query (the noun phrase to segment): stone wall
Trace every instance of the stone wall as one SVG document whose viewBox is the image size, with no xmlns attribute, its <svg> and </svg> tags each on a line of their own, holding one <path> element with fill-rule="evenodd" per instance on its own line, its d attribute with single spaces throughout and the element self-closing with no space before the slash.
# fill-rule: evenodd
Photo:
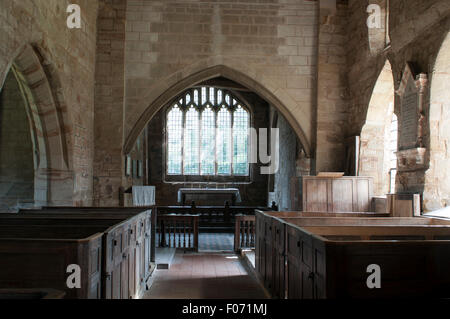
<svg viewBox="0 0 450 319">
<path fill-rule="evenodd" d="M 49 105 L 54 105 L 54 110 L 39 114 L 48 129 L 47 139 L 48 154 L 57 154 L 48 158 L 48 165 L 44 171 L 49 182 L 48 204 L 67 205 L 92 205 L 93 128 L 96 26 L 98 2 L 90 0 L 46 0 L 26 1 L 2 0 L 0 4 L 0 81 L 2 85 L 13 61 L 23 53 L 25 45 L 31 45 L 39 61 L 33 65 L 33 69 L 27 70 L 31 80 L 45 79 L 45 83 L 41 81 L 32 86 L 38 108 L 44 108 Z M 68 29 L 66 23 L 67 17 L 66 8 L 71 2 L 81 5 L 82 29 Z M 33 57 L 28 53 L 21 56 L 21 65 L 26 65 Z M 59 151 L 53 151 L 57 146 Z M 31 75 L 30 70 L 36 73 Z"/>
<path fill-rule="evenodd" d="M 279 150 L 280 150 L 279 154 L 280 166 L 278 171 L 274 175 L 274 186 L 273 193 L 269 194 L 270 199 L 268 204 L 271 205 L 272 201 L 276 202 L 280 211 L 292 211 L 291 190 L 291 179 L 297 175 L 296 168 L 297 146 L 297 138 L 292 129 L 282 115 L 278 115 L 276 126 L 279 130 L 280 138 Z"/>
<path fill-rule="evenodd" d="M 95 100 L 95 134 L 94 175 L 94 204 L 100 206 L 119 206 L 120 190 L 128 182 L 125 176 L 124 163 L 125 156 L 122 152 L 123 137 L 124 99 L 124 83 L 125 31 L 126 1 L 102 0 L 100 4 L 97 32 L 97 40 Z"/>
<path fill-rule="evenodd" d="M 318 64 L 317 113 L 316 172 L 333 171 L 343 172 L 345 165 L 345 139 L 348 127 L 345 125 L 348 119 L 348 97 L 347 64 L 346 47 L 348 43 L 349 37 L 347 33 L 347 23 L 348 19 L 347 4 L 343 1 L 337 1 L 336 11 L 333 12 L 321 10 L 321 15 L 319 37 Z"/>
<path fill-rule="evenodd" d="M 34 150 L 31 138 L 29 122 L 25 105 L 25 102 L 14 74 L 10 72 L 7 77 L 1 92 L 0 99 L 0 206 L 15 206 L 16 204 L 31 203 L 34 201 L 34 169 L 33 152 Z"/>
<path fill-rule="evenodd" d="M 242 1 L 238 0 L 226 1 L 156 1 L 128 0 L 126 8 L 125 57 L 122 68 L 122 16 L 124 1 L 103 1 L 111 16 L 101 16 L 99 23 L 99 33 L 97 83 L 98 100 L 96 110 L 100 115 L 96 117 L 96 186 L 96 204 L 117 203 L 118 190 L 123 182 L 124 153 L 130 152 L 139 134 L 160 109 L 178 94 L 193 85 L 213 77 L 222 76 L 247 86 L 279 109 L 299 137 L 309 158 L 313 155 L 311 147 L 314 136 L 314 104 L 315 99 L 318 5 L 317 1 L 295 0 Z M 99 73 L 108 74 L 113 71 L 116 84 L 110 85 L 99 78 Z M 118 95 L 122 94 L 122 69 L 124 70 L 124 104 L 120 103 Z M 107 103 L 109 94 L 115 94 L 114 103 Z M 114 128 L 108 128 L 110 122 L 124 124 Z M 101 116 L 105 110 L 108 116 Z"/>
</svg>

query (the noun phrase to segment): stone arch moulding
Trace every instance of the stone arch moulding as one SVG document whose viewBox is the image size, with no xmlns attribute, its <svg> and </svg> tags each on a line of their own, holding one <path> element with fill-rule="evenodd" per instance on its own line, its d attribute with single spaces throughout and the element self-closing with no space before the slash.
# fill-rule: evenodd
<svg viewBox="0 0 450 319">
<path fill-rule="evenodd" d="M 390 140 L 390 130 L 392 118 L 394 113 L 395 95 L 395 87 L 393 73 L 390 61 L 386 59 L 382 68 L 378 75 L 374 84 L 366 112 L 366 118 L 360 134 L 359 174 L 363 176 L 374 176 L 374 190 L 375 194 L 381 196 L 389 192 L 389 174 L 390 166 L 388 145 Z"/>
<path fill-rule="evenodd" d="M 142 99 L 138 105 L 137 109 L 142 110 L 141 115 L 132 125 L 126 137 L 123 149 L 123 154 L 128 154 L 131 150 L 136 140 L 147 124 L 159 110 L 181 93 L 188 88 L 207 80 L 215 78 L 220 76 L 236 82 L 246 87 L 262 97 L 271 105 L 281 112 L 296 133 L 305 151 L 306 156 L 311 158 L 311 144 L 307 137 L 303 128 L 305 126 L 310 127 L 310 124 L 304 123 L 300 124 L 298 120 L 293 116 L 290 110 L 286 107 L 286 103 L 282 102 L 280 98 L 280 94 L 276 95 L 248 75 L 222 64 L 209 67 L 184 77 L 179 72 L 171 76 L 168 81 L 175 82 L 165 87 L 157 88 L 159 94 L 152 92 Z"/>
<path fill-rule="evenodd" d="M 424 212 L 434 211 L 450 206 L 450 152 L 448 151 L 450 144 L 450 132 L 449 128 L 450 124 L 450 31 L 447 31 L 443 38 L 435 59 L 430 77 L 429 92 L 429 118 L 427 119 L 429 132 L 428 162 L 429 166 L 425 173 L 425 177 L 423 197 Z"/>
<path fill-rule="evenodd" d="M 73 174 L 69 169 L 67 145 L 62 114 L 58 105 L 39 55 L 31 45 L 25 44 L 17 53 L 5 72 L 1 80 L 2 86 L 9 71 L 13 69 L 20 79 L 23 92 L 30 92 L 26 97 L 29 110 L 32 134 L 36 142 L 35 153 L 37 165 L 35 169 L 35 204 L 40 206 L 47 205 L 59 205 L 72 204 L 73 188 Z"/>
</svg>

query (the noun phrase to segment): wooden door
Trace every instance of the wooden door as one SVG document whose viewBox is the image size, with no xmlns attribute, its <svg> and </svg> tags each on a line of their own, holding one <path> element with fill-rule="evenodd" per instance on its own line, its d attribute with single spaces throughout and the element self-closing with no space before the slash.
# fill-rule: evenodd
<svg viewBox="0 0 450 319">
<path fill-rule="evenodd" d="M 274 298 L 285 299 L 285 224 L 279 220 L 273 218 L 272 222 L 273 236 L 274 239 L 273 244 L 273 252 L 274 250 L 273 258 L 274 264 L 273 262 L 272 291 L 272 297 Z"/>
<path fill-rule="evenodd" d="M 326 289 L 327 287 L 326 283 L 327 277 L 326 268 L 326 246 L 324 242 L 318 239 L 313 237 L 312 240 L 312 254 L 313 258 L 314 290 L 314 299 L 323 299 L 327 298 L 327 293 Z M 335 258 L 334 262 L 339 262 L 339 259 Z"/>
<path fill-rule="evenodd" d="M 287 286 L 287 295 L 288 299 L 314 299 L 313 265 L 313 260 L 311 236 L 305 233 L 296 227 L 288 225 L 286 228 L 287 237 L 286 242 L 286 246 L 287 264 L 286 268 Z"/>
<path fill-rule="evenodd" d="M 274 260 L 273 237 L 273 233 L 272 218 L 264 218 L 264 231 L 265 235 L 263 241 L 264 239 L 264 253 L 263 251 L 264 259 L 264 282 L 265 286 L 271 294 L 273 290 L 273 266 Z"/>
</svg>

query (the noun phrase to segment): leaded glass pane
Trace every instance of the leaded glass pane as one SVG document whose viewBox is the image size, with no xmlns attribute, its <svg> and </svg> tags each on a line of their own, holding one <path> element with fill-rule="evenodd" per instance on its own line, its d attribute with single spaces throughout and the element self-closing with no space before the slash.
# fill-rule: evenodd
<svg viewBox="0 0 450 319">
<path fill-rule="evenodd" d="M 249 112 L 245 109 L 233 95 L 226 91 L 209 87 L 202 87 L 187 91 L 185 94 L 167 115 L 167 170 L 169 175 L 232 175 L 249 176 L 248 156 L 249 146 L 249 137 L 248 133 L 250 116 Z M 185 111 L 185 105 L 193 105 Z M 237 107 L 233 114 L 231 109 Z M 216 114 L 216 107 L 220 108 Z"/>
<path fill-rule="evenodd" d="M 198 90 L 194 90 L 194 96 L 193 100 L 195 105 L 199 105 L 199 94 Z"/>
<path fill-rule="evenodd" d="M 204 105 L 207 101 L 207 92 L 206 87 L 202 87 L 201 90 L 201 95 L 202 99 L 201 104 Z"/>
<path fill-rule="evenodd" d="M 214 88 L 210 88 L 209 93 L 209 101 L 213 106 L 215 103 L 215 90 Z"/>
<path fill-rule="evenodd" d="M 223 101 L 223 95 L 222 90 L 218 90 L 217 93 L 217 104 L 221 104 Z"/>
<path fill-rule="evenodd" d="M 186 114 L 184 140 L 184 175 L 199 175 L 199 116 L 198 111 L 194 108 L 192 106 Z"/>
<path fill-rule="evenodd" d="M 167 148 L 168 158 L 168 174 L 175 175 L 182 175 L 182 144 L 183 122 L 183 114 L 181 110 L 176 105 L 169 113 L 167 119 L 167 133 L 168 137 L 167 140 L 168 144 Z"/>
<path fill-rule="evenodd" d="M 202 112 L 201 135 L 201 175 L 215 175 L 215 114 L 209 106 Z"/>
<path fill-rule="evenodd" d="M 233 139 L 233 174 L 238 175 L 243 175 L 247 176 L 249 174 L 248 155 L 248 147 L 249 137 L 248 133 L 249 125 L 249 117 L 248 112 L 239 105 L 234 114 Z"/>
<path fill-rule="evenodd" d="M 218 112 L 217 127 L 216 149 L 217 151 L 217 170 L 219 175 L 227 175 L 231 174 L 231 124 L 231 113 L 224 107 Z"/>
</svg>

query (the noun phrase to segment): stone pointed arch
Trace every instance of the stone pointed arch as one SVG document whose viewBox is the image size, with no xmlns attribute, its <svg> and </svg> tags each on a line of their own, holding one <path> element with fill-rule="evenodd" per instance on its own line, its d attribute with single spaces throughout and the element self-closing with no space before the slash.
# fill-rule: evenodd
<svg viewBox="0 0 450 319">
<path fill-rule="evenodd" d="M 207 65 L 201 64 L 195 65 L 176 73 L 165 79 L 163 79 L 142 98 L 140 100 L 135 108 L 128 113 L 138 114 L 135 117 L 126 115 L 125 140 L 123 151 L 125 154 L 129 153 L 138 137 L 144 128 L 157 112 L 179 94 L 190 87 L 210 79 L 218 77 L 223 77 L 238 83 L 246 87 L 259 95 L 280 112 L 287 120 L 295 132 L 301 143 L 307 156 L 311 157 L 311 130 L 312 126 L 310 114 L 305 113 L 304 116 L 293 117 L 292 111 L 299 112 L 297 104 L 284 89 L 278 87 L 266 79 L 253 72 L 243 65 L 231 67 L 226 64 L 222 58 L 215 61 L 208 61 Z"/>
<path fill-rule="evenodd" d="M 362 176 L 374 176 L 374 190 L 377 195 L 386 195 L 389 191 L 389 151 L 387 147 L 389 143 L 391 122 L 394 115 L 395 89 L 393 74 L 390 62 L 387 59 L 378 77 L 373 89 L 367 112 L 366 121 L 361 133 L 361 142 L 360 155 L 359 174 Z"/>
<path fill-rule="evenodd" d="M 13 71 L 19 84 L 28 109 L 31 134 L 34 142 L 35 168 L 35 206 L 72 204 L 73 188 L 73 175 L 69 168 L 68 148 L 64 129 L 65 125 L 56 94 L 52 88 L 39 54 L 31 45 L 27 44 L 20 49 L 4 73 L 4 78 L 1 79 L 2 87 L 8 72 Z"/>
<path fill-rule="evenodd" d="M 436 58 L 430 80 L 429 132 L 429 168 L 425 174 L 425 181 L 423 197 L 423 201 L 424 211 L 431 211 L 450 206 L 450 154 L 449 150 L 450 146 L 450 49 L 450 32 L 446 33 Z"/>
</svg>

